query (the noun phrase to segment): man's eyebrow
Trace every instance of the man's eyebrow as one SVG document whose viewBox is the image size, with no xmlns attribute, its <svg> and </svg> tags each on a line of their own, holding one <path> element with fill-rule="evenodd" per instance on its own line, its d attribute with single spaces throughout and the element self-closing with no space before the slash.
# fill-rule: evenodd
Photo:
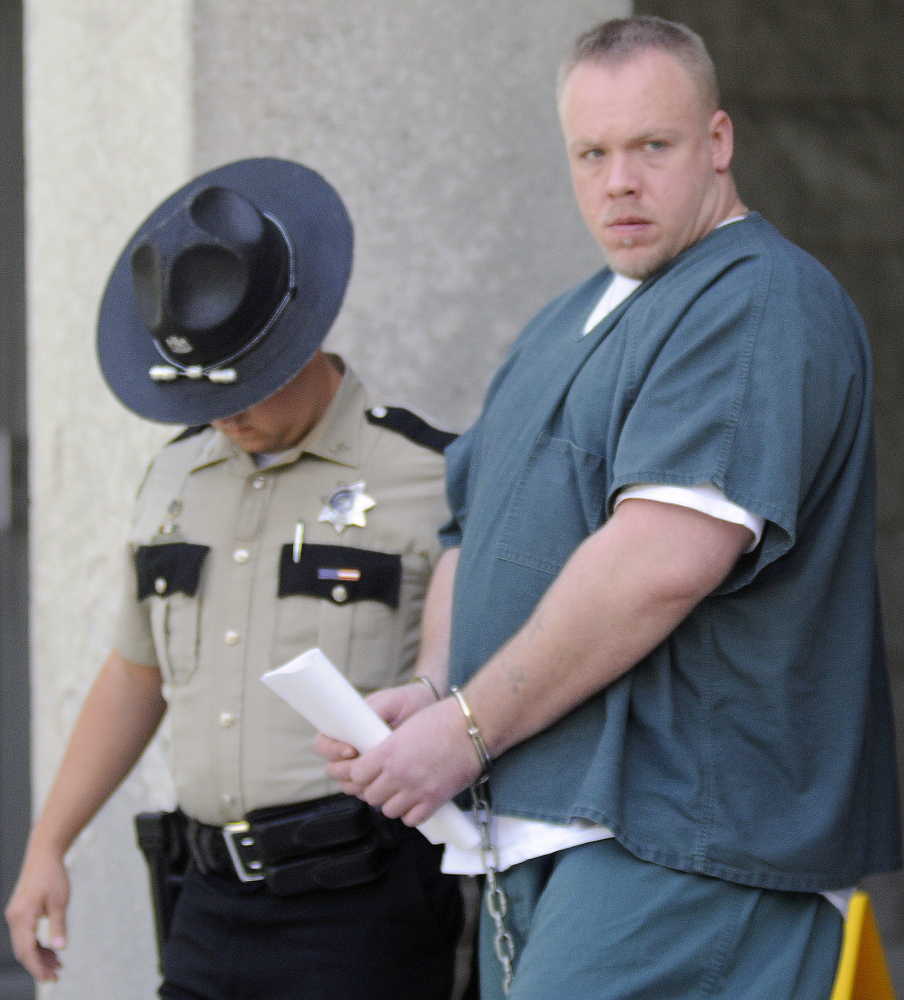
<svg viewBox="0 0 904 1000">
<path fill-rule="evenodd" d="M 628 145 L 639 145 L 652 140 L 674 140 L 680 137 L 680 131 L 667 126 L 659 128 L 649 128 L 635 135 L 628 141 Z M 579 137 L 571 140 L 568 144 L 568 148 L 576 150 L 598 148 L 603 148 L 611 144 L 596 138 L 588 137 Z"/>
<path fill-rule="evenodd" d="M 568 144 L 568 148 L 577 150 L 580 149 L 584 149 L 601 148 L 606 144 L 593 138 L 577 138 L 572 140 Z"/>
<path fill-rule="evenodd" d="M 667 127 L 651 128 L 639 134 L 632 139 L 632 143 L 639 144 L 653 140 L 674 140 L 680 135 L 679 131 L 673 128 Z"/>
</svg>

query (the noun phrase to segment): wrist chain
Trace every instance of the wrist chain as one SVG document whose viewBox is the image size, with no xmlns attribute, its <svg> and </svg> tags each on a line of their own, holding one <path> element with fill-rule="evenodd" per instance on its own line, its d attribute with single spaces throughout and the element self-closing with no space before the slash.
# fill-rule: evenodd
<svg viewBox="0 0 904 1000">
<path fill-rule="evenodd" d="M 481 773 L 471 786 L 472 813 L 481 836 L 480 851 L 481 861 L 486 880 L 486 905 L 495 927 L 494 950 L 503 970 L 502 986 L 503 994 L 508 995 L 513 980 L 514 972 L 515 944 L 513 937 L 506 928 L 504 919 L 508 911 L 508 902 L 505 892 L 496 879 L 499 872 L 499 857 L 497 849 L 492 842 L 491 825 L 492 816 L 488 781 L 492 760 L 482 734 L 474 718 L 467 700 L 457 686 L 450 686 L 450 693 L 456 700 L 464 716 L 472 742 L 482 769 Z"/>
<path fill-rule="evenodd" d="M 497 881 L 499 861 L 498 852 L 492 841 L 490 827 L 492 817 L 487 776 L 485 775 L 471 786 L 472 813 L 479 830 L 481 838 L 480 850 L 482 866 L 486 877 L 486 906 L 495 926 L 494 941 L 494 951 L 503 969 L 502 986 L 503 994 L 508 995 L 512 983 L 514 972 L 515 944 L 512 936 L 506 928 L 504 919 L 508 910 L 508 901 L 504 891 Z"/>
</svg>

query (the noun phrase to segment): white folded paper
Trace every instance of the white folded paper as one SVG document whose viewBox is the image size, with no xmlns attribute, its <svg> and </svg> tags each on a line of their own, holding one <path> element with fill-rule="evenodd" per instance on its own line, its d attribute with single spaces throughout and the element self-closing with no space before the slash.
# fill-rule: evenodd
<svg viewBox="0 0 904 1000">
<path fill-rule="evenodd" d="M 265 673 L 261 680 L 323 734 L 352 745 L 361 753 L 379 744 L 392 731 L 319 649 L 315 648 L 293 659 L 281 667 Z M 417 828 L 433 843 L 450 843 L 463 850 L 475 847 L 481 841 L 476 825 L 449 801 Z"/>
</svg>

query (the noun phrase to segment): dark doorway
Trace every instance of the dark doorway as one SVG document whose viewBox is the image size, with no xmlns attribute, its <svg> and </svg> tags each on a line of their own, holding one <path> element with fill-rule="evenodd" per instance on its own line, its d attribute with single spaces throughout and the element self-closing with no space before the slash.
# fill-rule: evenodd
<svg viewBox="0 0 904 1000">
<path fill-rule="evenodd" d="M 22 68 L 22 4 L 8 0 L 0 0 L 0 219 L 0 897 L 5 902 L 11 892 L 23 852 L 30 817 L 29 766 L 30 761 L 27 624 L 28 610 L 27 546 L 26 369 L 24 303 L 24 222 Z M 35 996 L 31 980 L 13 957 L 5 927 L 0 934 L 0 1000 L 21 1000 Z"/>
<path fill-rule="evenodd" d="M 735 174 L 743 200 L 829 268 L 851 295 L 864 315 L 872 342 L 876 374 L 875 408 L 879 465 L 879 558 L 891 679 L 896 706 L 900 771 L 904 777 L 904 461 L 904 401 L 901 394 L 904 377 L 904 197 L 904 8 L 899 0 L 773 0 L 769 4 L 758 0 L 636 0 L 635 11 L 683 22 L 702 35 L 717 65 L 725 107 L 734 121 L 736 134 Z M 897 989 L 904 996 L 904 877 L 898 874 L 867 880 Z"/>
</svg>

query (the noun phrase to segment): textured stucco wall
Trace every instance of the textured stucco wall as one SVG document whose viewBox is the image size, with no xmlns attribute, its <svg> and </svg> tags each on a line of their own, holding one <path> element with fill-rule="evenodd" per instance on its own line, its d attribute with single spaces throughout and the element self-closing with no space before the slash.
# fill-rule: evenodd
<svg viewBox="0 0 904 1000">
<path fill-rule="evenodd" d="M 572 202 L 553 104 L 554 71 L 562 50 L 580 30 L 627 9 L 626 0 L 471 0 L 364 4 L 357 0 L 267 0 L 27 0 L 30 429 L 32 445 L 32 591 L 35 793 L 42 800 L 85 692 L 109 643 L 123 536 L 131 498 L 148 457 L 167 433 L 131 417 L 109 396 L 92 356 L 95 311 L 106 275 L 122 244 L 150 207 L 192 173 L 244 155 L 278 155 L 296 158 L 320 170 L 339 188 L 357 225 L 356 269 L 347 304 L 330 341 L 354 360 L 371 383 L 450 426 L 462 426 L 473 416 L 496 362 L 525 319 L 547 299 L 600 265 Z M 130 814 L 168 798 L 162 753 L 157 747 L 72 850 L 71 940 L 61 981 L 45 996 L 147 1000 L 155 980 L 144 874 L 132 841 Z"/>
<path fill-rule="evenodd" d="M 95 361 L 93 341 L 97 304 L 113 260 L 138 220 L 163 196 L 187 177 L 191 168 L 191 25 L 187 0 L 31 0 L 26 5 L 27 268 L 28 272 L 29 430 L 31 442 L 31 612 L 34 788 L 37 801 L 44 798 L 82 699 L 110 643 L 114 590 L 122 568 L 121 547 L 135 490 L 148 459 L 167 433 L 127 414 L 106 389 Z M 44 991 L 54 997 L 149 997 L 153 967 L 145 880 L 130 828 L 132 813 L 167 796 L 161 753 L 155 748 L 129 782 L 79 840 L 70 855 L 74 892 L 65 972 L 59 985 Z"/>
</svg>

